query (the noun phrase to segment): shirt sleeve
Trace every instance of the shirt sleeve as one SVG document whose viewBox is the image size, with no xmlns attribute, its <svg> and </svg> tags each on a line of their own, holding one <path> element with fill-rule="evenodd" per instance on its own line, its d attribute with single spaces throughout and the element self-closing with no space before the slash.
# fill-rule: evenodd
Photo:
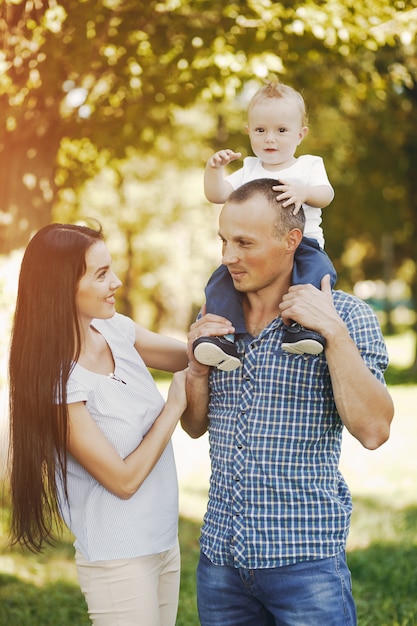
<svg viewBox="0 0 417 626">
<path fill-rule="evenodd" d="M 225 181 L 226 181 L 232 186 L 233 190 L 235 190 L 244 184 L 244 172 L 243 167 L 238 170 L 227 176 L 226 175 Z"/>
<path fill-rule="evenodd" d="M 244 158 L 242 167 L 226 177 L 225 180 L 232 186 L 234 190 L 246 183 L 252 180 L 267 177 L 262 167 L 262 161 L 258 158 L 249 156 Z"/>
<path fill-rule="evenodd" d="M 70 404 L 78 402 L 87 402 L 88 398 L 88 392 L 86 388 L 81 384 L 75 380 L 70 377 L 68 381 L 66 390 L 67 394 L 67 404 Z"/>
<path fill-rule="evenodd" d="M 329 180 L 322 157 L 317 156 L 313 155 L 305 155 L 298 158 L 302 164 L 307 166 L 307 162 L 309 162 L 308 175 L 308 180 L 307 184 L 311 186 L 327 185 L 332 191 L 332 200 L 334 196 L 334 190 Z"/>
<path fill-rule="evenodd" d="M 366 303 L 354 297 L 353 304 L 346 310 L 345 315 L 342 316 L 347 326 L 349 333 L 357 346 L 366 365 L 376 378 L 385 384 L 384 373 L 388 366 L 389 360 L 387 348 L 382 333 L 378 319 L 372 308 Z"/>
</svg>

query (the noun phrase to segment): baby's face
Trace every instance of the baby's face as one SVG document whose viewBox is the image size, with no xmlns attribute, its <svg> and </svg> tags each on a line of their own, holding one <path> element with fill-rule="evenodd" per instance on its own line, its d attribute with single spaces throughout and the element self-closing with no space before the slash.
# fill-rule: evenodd
<svg viewBox="0 0 417 626">
<path fill-rule="evenodd" d="M 307 127 L 302 125 L 302 114 L 296 102 L 290 98 L 263 98 L 254 104 L 248 113 L 248 124 L 247 128 L 249 135 L 253 152 L 263 163 L 265 169 L 282 169 L 293 164 L 295 151 L 307 132 Z"/>
</svg>

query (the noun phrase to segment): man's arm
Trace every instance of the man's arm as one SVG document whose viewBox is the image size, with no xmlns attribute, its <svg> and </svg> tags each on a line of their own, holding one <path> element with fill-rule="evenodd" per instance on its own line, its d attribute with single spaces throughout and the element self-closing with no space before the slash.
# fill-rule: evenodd
<svg viewBox="0 0 417 626">
<path fill-rule="evenodd" d="M 181 418 L 181 423 L 182 427 L 189 436 L 193 438 L 198 438 L 206 432 L 209 422 L 208 416 L 209 396 L 209 387 L 208 383 L 210 367 L 201 364 L 195 359 L 192 348 L 192 344 L 198 337 L 207 336 L 219 336 L 234 332 L 234 328 L 229 321 L 220 316 L 210 314 L 204 315 L 191 325 L 188 335 L 188 343 L 187 350 L 189 358 L 189 367 L 187 371 L 186 385 L 187 401 L 187 408 Z"/>
<path fill-rule="evenodd" d="M 209 400 L 208 385 L 208 367 L 206 367 L 207 373 L 195 371 L 193 371 L 191 363 L 187 373 L 186 383 L 187 407 L 181 418 L 181 425 L 184 431 L 191 437 L 195 439 L 199 437 L 205 433 L 208 427 L 208 406 Z"/>
<path fill-rule="evenodd" d="M 346 326 L 334 307 L 330 284 L 330 280 L 327 276 L 323 278 L 321 291 L 310 285 L 299 285 L 291 287 L 281 303 L 281 311 L 284 322 L 293 320 L 322 334 L 326 340 L 325 353 L 331 378 L 334 397 L 338 412 L 344 424 L 351 434 L 360 441 L 365 448 L 376 449 L 388 439 L 394 411 L 392 399 L 383 383 L 376 378 L 368 368 L 350 335 Z"/>
<path fill-rule="evenodd" d="M 345 326 L 339 330 L 334 329 L 326 336 L 327 346 L 325 351 L 332 383 L 334 398 L 340 416 L 344 424 L 352 435 L 358 439 L 365 448 L 376 449 L 388 440 L 390 430 L 390 426 L 394 413 L 393 402 L 385 386 L 373 375 L 364 362 L 356 346 L 350 337 Z"/>
</svg>

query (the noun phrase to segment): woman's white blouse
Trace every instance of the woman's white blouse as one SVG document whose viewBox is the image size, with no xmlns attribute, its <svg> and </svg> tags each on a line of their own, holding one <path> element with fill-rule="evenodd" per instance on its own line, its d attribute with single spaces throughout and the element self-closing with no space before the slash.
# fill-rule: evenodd
<svg viewBox="0 0 417 626">
<path fill-rule="evenodd" d="M 67 473 L 69 504 L 62 495 L 60 499 L 63 519 L 76 538 L 74 545 L 89 561 L 123 559 L 158 553 L 174 547 L 177 539 L 178 509 L 178 485 L 172 443 L 170 442 L 155 467 L 139 489 L 129 500 L 122 500 L 108 491 L 89 474 L 72 456 L 68 456 Z M 131 319 L 117 313 L 110 320 L 94 320 L 93 325 L 105 338 L 112 352 L 115 368 L 112 377 L 91 372 L 76 364 L 70 376 L 67 386 L 67 404 L 81 401 L 86 403 L 86 407 L 99 428 L 113 445 L 123 459 L 138 446 L 164 406 L 164 401 L 144 363 L 134 346 L 135 338 L 134 324 Z"/>
</svg>

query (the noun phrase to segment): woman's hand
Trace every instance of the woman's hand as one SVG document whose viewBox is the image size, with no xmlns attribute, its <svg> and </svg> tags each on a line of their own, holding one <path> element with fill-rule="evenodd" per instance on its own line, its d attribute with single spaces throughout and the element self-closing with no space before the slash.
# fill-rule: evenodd
<svg viewBox="0 0 417 626">
<path fill-rule="evenodd" d="M 173 376 L 168 392 L 166 404 L 178 408 L 178 421 L 182 414 L 185 410 L 187 406 L 187 400 L 185 387 L 186 381 L 187 370 L 186 369 L 179 372 L 176 372 Z"/>
</svg>

